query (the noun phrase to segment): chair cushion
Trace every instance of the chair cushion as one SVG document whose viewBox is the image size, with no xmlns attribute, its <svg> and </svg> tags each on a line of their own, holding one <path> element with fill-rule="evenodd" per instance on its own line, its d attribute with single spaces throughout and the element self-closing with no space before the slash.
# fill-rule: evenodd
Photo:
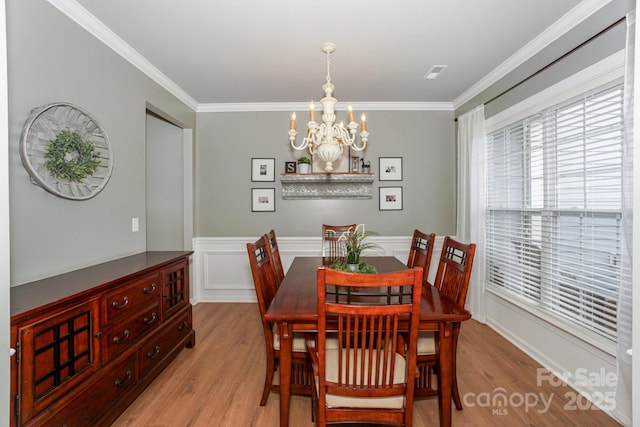
<svg viewBox="0 0 640 427">
<path fill-rule="evenodd" d="M 338 340 L 337 333 L 327 333 L 325 345 L 325 349 L 338 349 L 339 347 L 339 342 Z"/>
<path fill-rule="evenodd" d="M 425 332 L 421 331 L 419 334 L 417 344 L 417 355 L 423 355 L 434 354 L 436 353 L 435 342 L 435 337 L 434 332 Z"/>
<path fill-rule="evenodd" d="M 405 396 L 399 396 L 375 398 L 349 397 L 327 394 L 326 399 L 327 407 L 344 407 L 367 408 L 388 408 L 403 409 L 405 401 Z M 346 349 L 327 348 L 325 352 L 326 356 L 326 377 L 327 381 L 337 382 L 338 376 L 338 359 L 340 350 L 346 358 Z M 403 356 L 395 353 L 396 363 L 393 381 L 394 384 L 404 384 L 406 381 L 406 362 Z M 318 386 L 319 383 L 316 377 L 316 388 L 319 393 Z M 360 357 L 358 357 L 357 366 L 359 366 Z M 353 356 L 350 361 L 353 363 Z M 375 369 L 375 362 L 372 368 Z M 353 354 L 353 349 L 349 351 Z M 367 349 L 364 354 L 368 353 Z M 364 369 L 368 369 L 367 365 Z"/>
<path fill-rule="evenodd" d="M 294 333 L 294 336 L 292 344 L 292 350 L 295 352 L 307 352 L 306 342 L 305 340 L 304 333 Z M 278 328 L 276 324 L 274 324 L 273 329 L 273 338 L 274 342 L 273 344 L 275 350 L 280 350 L 280 338 L 278 332 Z"/>
</svg>

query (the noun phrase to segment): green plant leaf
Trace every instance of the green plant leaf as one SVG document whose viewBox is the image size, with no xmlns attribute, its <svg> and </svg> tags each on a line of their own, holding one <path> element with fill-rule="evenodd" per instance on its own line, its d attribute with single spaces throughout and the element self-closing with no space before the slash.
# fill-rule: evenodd
<svg viewBox="0 0 640 427">
<path fill-rule="evenodd" d="M 91 141 L 82 141 L 81 137 L 77 131 L 64 130 L 56 135 L 56 139 L 48 142 L 44 156 L 47 169 L 53 177 L 64 179 L 71 182 L 81 182 L 88 177 L 94 174 L 101 163 L 99 155 Z"/>
</svg>

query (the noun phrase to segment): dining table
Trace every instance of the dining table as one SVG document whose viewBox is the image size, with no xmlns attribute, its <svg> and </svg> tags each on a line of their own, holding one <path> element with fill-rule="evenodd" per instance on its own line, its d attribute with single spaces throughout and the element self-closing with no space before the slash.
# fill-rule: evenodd
<svg viewBox="0 0 640 427">
<path fill-rule="evenodd" d="M 318 329 L 317 270 L 320 265 L 328 265 L 332 262 L 320 256 L 296 256 L 278 289 L 265 315 L 266 320 L 277 324 L 280 337 L 280 427 L 289 427 L 289 415 L 291 388 L 292 343 L 294 332 L 312 332 Z M 423 290 L 420 311 L 420 331 L 433 331 L 438 334 L 439 344 L 435 349 L 439 368 L 437 378 L 439 415 L 440 427 L 447 427 L 451 425 L 454 348 L 454 328 L 459 327 L 462 322 L 471 318 L 471 313 L 440 294 L 435 286 L 426 286 Z M 395 256 L 371 256 L 361 257 L 361 261 L 373 265 L 379 273 L 399 271 L 409 268 Z"/>
</svg>

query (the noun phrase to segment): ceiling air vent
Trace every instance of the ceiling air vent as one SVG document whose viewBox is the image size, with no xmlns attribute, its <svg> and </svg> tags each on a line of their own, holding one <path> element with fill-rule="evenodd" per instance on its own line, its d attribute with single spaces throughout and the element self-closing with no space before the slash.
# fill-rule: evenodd
<svg viewBox="0 0 640 427">
<path fill-rule="evenodd" d="M 431 69 L 424 75 L 423 79 L 434 79 L 438 77 L 438 75 L 448 67 L 447 65 L 435 65 L 431 67 Z"/>
</svg>

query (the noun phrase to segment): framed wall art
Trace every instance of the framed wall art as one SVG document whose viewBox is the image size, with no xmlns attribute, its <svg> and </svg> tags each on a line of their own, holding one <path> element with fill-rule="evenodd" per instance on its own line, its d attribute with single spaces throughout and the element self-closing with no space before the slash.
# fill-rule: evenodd
<svg viewBox="0 0 640 427">
<path fill-rule="evenodd" d="M 379 187 L 379 210 L 403 210 L 402 193 L 402 187 Z"/>
<path fill-rule="evenodd" d="M 402 157 L 379 157 L 379 181 L 402 181 Z"/>
<path fill-rule="evenodd" d="M 72 104 L 62 102 L 45 105 L 32 110 L 23 127 L 20 142 L 20 154 L 22 162 L 31 178 L 31 182 L 52 194 L 62 198 L 81 201 L 94 197 L 103 190 L 110 178 L 113 166 L 113 158 L 111 145 L 104 129 L 90 113 Z"/>
<path fill-rule="evenodd" d="M 251 206 L 252 212 L 275 212 L 275 188 L 251 188 Z"/>
<path fill-rule="evenodd" d="M 275 158 L 252 158 L 251 169 L 251 182 L 271 182 L 275 181 Z"/>
</svg>

